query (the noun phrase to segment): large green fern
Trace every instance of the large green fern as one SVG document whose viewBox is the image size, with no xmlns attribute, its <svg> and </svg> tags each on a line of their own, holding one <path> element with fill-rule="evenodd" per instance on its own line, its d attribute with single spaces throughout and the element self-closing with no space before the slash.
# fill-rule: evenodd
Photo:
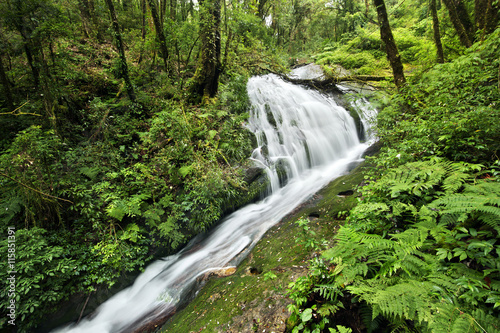
<svg viewBox="0 0 500 333">
<path fill-rule="evenodd" d="M 390 171 L 376 182 L 363 188 L 364 200 L 351 212 L 347 225 L 340 228 L 335 236 L 336 246 L 323 252 L 322 260 L 313 263 L 314 279 L 308 276 L 311 291 L 327 301 L 337 302 L 348 295 L 360 305 L 366 327 L 378 327 L 375 321 L 386 320 L 394 331 L 439 332 L 500 332 L 500 246 L 498 239 L 500 232 L 500 189 L 497 181 L 476 179 L 474 174 L 480 166 L 433 160 L 424 162 L 410 163 Z M 366 316 L 368 307 L 372 316 Z"/>
</svg>

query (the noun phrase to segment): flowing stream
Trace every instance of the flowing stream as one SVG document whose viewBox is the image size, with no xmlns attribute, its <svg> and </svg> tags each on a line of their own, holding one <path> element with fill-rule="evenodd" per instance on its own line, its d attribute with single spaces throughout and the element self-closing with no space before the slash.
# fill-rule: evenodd
<svg viewBox="0 0 500 333">
<path fill-rule="evenodd" d="M 133 285 L 115 295 L 99 307 L 94 314 L 84 319 L 77 325 L 71 324 L 54 332 L 130 332 L 143 323 L 154 321 L 160 317 L 166 318 L 173 313 L 181 301 L 195 294 L 202 276 L 209 272 L 225 267 L 238 265 L 268 229 L 333 179 L 345 173 L 352 162 L 359 161 L 362 153 L 368 145 L 359 141 L 354 121 L 347 111 L 336 104 L 332 98 L 311 90 L 285 82 L 277 76 L 271 75 L 250 78 L 247 88 L 253 106 L 247 127 L 257 136 L 258 146 L 250 158 L 268 174 L 270 194 L 260 202 L 243 207 L 226 218 L 206 236 L 196 238 L 178 253 L 152 263 L 135 281 Z"/>
</svg>

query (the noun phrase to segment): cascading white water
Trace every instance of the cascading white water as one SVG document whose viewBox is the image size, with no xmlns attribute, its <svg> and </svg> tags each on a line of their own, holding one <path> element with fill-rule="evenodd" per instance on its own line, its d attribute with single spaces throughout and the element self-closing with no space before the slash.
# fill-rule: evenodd
<svg viewBox="0 0 500 333">
<path fill-rule="evenodd" d="M 352 89 L 342 85 L 336 85 L 342 92 L 350 97 L 350 103 L 353 108 L 358 111 L 358 114 L 363 125 L 365 137 L 367 142 L 373 142 L 377 140 L 376 134 L 373 128 L 373 124 L 376 119 L 377 111 L 362 94 L 353 92 Z"/>
<path fill-rule="evenodd" d="M 190 292 L 199 277 L 210 271 L 230 265 L 237 265 L 269 228 L 278 222 L 287 214 L 334 178 L 344 173 L 351 162 L 358 160 L 367 145 L 359 142 L 354 122 L 347 112 L 330 98 L 313 91 L 287 83 L 274 75 L 250 78 L 247 88 L 253 107 L 248 124 L 249 129 L 256 134 L 259 146 L 251 156 L 257 165 L 263 168 L 269 177 L 272 193 L 261 202 L 246 206 L 227 217 L 204 240 L 195 240 L 179 253 L 157 261 L 147 267 L 146 271 L 138 277 L 132 286 L 118 293 L 99 307 L 94 315 L 76 325 L 72 325 L 56 330 L 56 332 L 122 332 L 138 322 L 145 322 L 173 310 L 182 298 Z M 281 187 L 278 169 L 286 175 L 286 185 Z"/>
</svg>

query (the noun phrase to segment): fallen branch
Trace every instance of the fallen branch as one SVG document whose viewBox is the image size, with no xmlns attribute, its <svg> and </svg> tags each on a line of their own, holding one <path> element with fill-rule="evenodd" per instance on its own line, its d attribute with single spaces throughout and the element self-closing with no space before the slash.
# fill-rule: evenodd
<svg viewBox="0 0 500 333">
<path fill-rule="evenodd" d="M 295 84 L 299 84 L 309 86 L 317 89 L 319 88 L 321 89 L 330 88 L 336 84 L 341 82 L 350 81 L 360 81 L 364 82 L 373 81 L 382 81 L 390 79 L 390 77 L 383 76 L 361 75 L 351 75 L 335 77 L 331 77 L 322 79 L 298 79 L 292 78 L 287 75 L 283 74 L 279 74 L 281 78 L 287 81 Z"/>
<path fill-rule="evenodd" d="M 15 112 L 19 110 L 23 107 L 27 104 L 28 104 L 29 101 L 25 102 L 25 103 L 18 107 L 14 110 L 10 112 L 4 112 L 0 113 L 0 115 L 13 115 L 17 116 L 24 115 L 41 116 L 40 114 L 32 113 L 27 113 L 21 112 L 17 113 Z"/>
<path fill-rule="evenodd" d="M 88 295 L 88 296 L 83 306 L 82 310 L 78 319 L 77 324 L 80 322 L 83 315 L 84 311 L 86 307 L 90 297 L 92 293 L 91 291 Z"/>
</svg>

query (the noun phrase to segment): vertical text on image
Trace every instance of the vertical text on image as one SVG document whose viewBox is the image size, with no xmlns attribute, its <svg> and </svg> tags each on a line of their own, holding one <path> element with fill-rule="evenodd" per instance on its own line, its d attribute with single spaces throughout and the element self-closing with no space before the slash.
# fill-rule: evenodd
<svg viewBox="0 0 500 333">
<path fill-rule="evenodd" d="M 7 307 L 8 311 L 7 315 L 10 319 L 8 321 L 9 325 L 15 325 L 16 313 L 16 276 L 17 272 L 15 267 L 16 257 L 16 246 L 15 231 L 15 227 L 8 227 L 8 272 L 7 285 L 8 291 L 9 303 Z"/>
</svg>

